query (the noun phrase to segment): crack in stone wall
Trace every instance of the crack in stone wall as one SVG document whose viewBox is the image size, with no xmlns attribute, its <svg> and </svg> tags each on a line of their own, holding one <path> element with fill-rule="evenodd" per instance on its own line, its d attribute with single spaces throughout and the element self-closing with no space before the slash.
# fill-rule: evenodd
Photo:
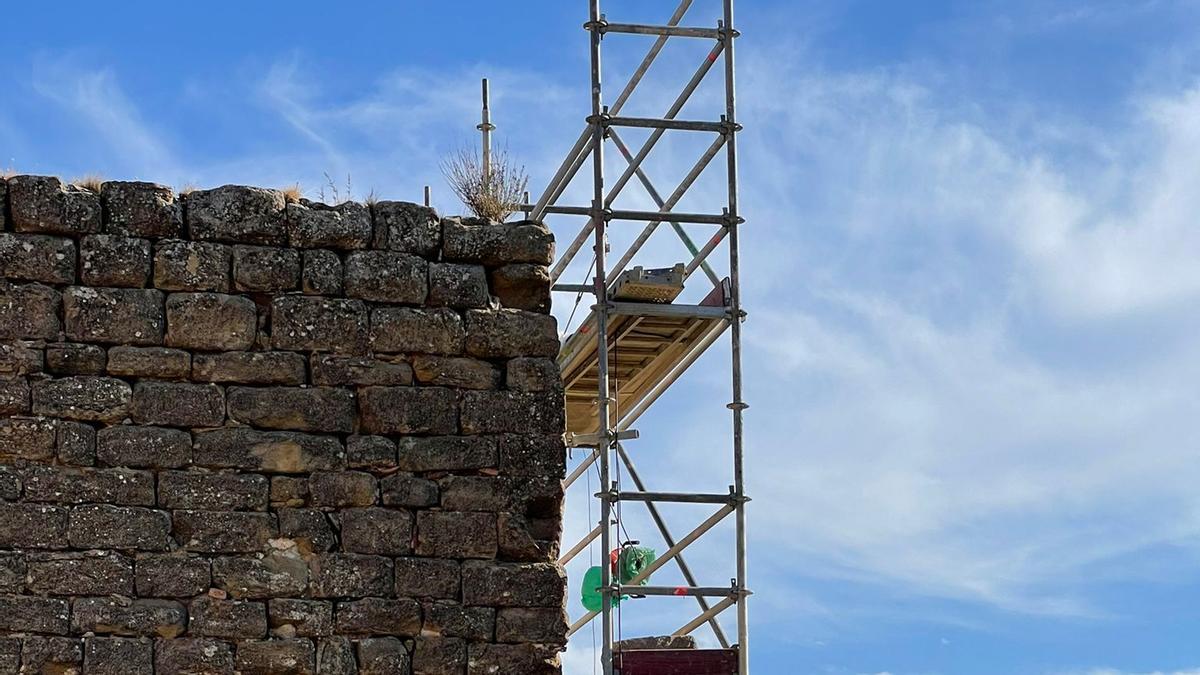
<svg viewBox="0 0 1200 675">
<path fill-rule="evenodd" d="M 563 395 L 556 361 L 558 332 L 549 308 L 553 238 L 541 224 L 438 217 L 431 209 L 405 202 L 324 204 L 288 201 L 280 191 L 233 185 L 181 195 L 151 183 L 111 181 L 95 192 L 48 176 L 0 178 L 0 673 L 411 673 L 415 675 L 560 672 L 558 653 L 566 642 L 565 577 L 557 564 L 565 467 Z"/>
</svg>

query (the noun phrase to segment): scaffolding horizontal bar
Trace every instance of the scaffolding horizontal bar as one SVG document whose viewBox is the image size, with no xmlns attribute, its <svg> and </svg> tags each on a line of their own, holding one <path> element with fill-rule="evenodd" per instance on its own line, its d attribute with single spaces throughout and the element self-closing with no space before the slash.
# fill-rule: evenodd
<svg viewBox="0 0 1200 675">
<path fill-rule="evenodd" d="M 667 221 L 677 223 L 726 225 L 730 218 L 723 214 L 709 214 L 683 213 L 671 211 L 607 210 L 606 215 L 608 220 L 625 220 L 651 222 L 660 222 Z M 589 216 L 593 213 L 591 207 L 552 205 L 544 208 L 545 213 L 563 215 Z M 518 205 L 517 210 L 524 210 L 528 205 Z"/>
<path fill-rule="evenodd" d="M 664 118 L 651 118 L 615 116 L 607 118 L 606 123 L 611 126 L 691 131 L 724 132 L 728 125 L 720 122 L 668 119 Z"/>
<path fill-rule="evenodd" d="M 594 287 L 586 284 L 554 284 L 551 290 L 557 292 L 590 293 L 594 291 Z"/>
<path fill-rule="evenodd" d="M 621 501 L 657 502 L 666 503 L 688 503 L 721 504 L 734 502 L 734 495 L 727 493 L 720 494 L 716 493 L 682 493 L 660 492 L 630 491 L 622 491 L 615 493 L 616 500 Z"/>
<path fill-rule="evenodd" d="M 665 586 L 653 586 L 621 585 L 618 592 L 622 595 L 665 596 L 690 597 L 696 596 L 711 597 L 729 597 L 739 595 L 738 589 L 730 586 L 713 587 Z"/>
<path fill-rule="evenodd" d="M 687 37 L 721 39 L 721 30 L 714 28 L 691 27 L 617 23 L 608 23 L 603 26 L 603 33 L 618 33 L 667 36 L 674 37 Z"/>
<path fill-rule="evenodd" d="M 722 306 L 662 304 L 633 302 L 610 302 L 608 306 L 610 315 L 617 315 L 651 317 L 687 317 L 707 319 L 724 319 L 729 317 L 728 309 Z"/>
</svg>

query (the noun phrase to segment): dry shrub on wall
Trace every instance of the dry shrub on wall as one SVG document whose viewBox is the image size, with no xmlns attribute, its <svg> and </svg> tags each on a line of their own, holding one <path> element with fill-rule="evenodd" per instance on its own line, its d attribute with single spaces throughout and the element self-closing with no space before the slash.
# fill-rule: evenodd
<svg viewBox="0 0 1200 675">
<path fill-rule="evenodd" d="M 490 171 L 484 171 L 483 162 L 477 150 L 460 149 L 442 161 L 442 172 L 453 191 L 476 216 L 502 222 L 515 212 L 520 204 L 528 182 L 528 176 L 523 166 L 516 165 L 510 158 L 506 149 L 492 151 Z"/>
</svg>

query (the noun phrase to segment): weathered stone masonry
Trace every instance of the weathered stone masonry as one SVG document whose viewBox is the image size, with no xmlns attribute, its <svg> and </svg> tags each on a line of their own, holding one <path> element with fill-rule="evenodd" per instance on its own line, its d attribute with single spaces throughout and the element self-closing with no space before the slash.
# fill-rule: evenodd
<svg viewBox="0 0 1200 675">
<path fill-rule="evenodd" d="M 0 675 L 31 672 L 140 673 L 553 673 L 565 638 L 564 577 L 555 563 L 561 524 L 564 424 L 555 321 L 548 313 L 552 237 L 536 223 L 495 224 L 438 216 L 410 203 L 340 204 L 288 203 L 279 191 L 230 186 L 182 195 L 149 183 L 106 182 L 97 193 L 47 177 L 18 176 L 0 181 Z"/>
</svg>

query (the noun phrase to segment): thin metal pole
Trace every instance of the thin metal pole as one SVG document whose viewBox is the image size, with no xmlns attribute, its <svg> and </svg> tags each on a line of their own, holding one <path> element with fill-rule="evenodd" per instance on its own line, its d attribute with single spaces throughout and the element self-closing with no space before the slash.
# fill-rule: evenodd
<svg viewBox="0 0 1200 675">
<path fill-rule="evenodd" d="M 582 165 L 583 161 L 591 152 L 592 129 L 586 126 L 579 138 L 556 172 L 533 210 L 534 218 L 539 220 L 544 214 L 544 209 L 547 204 L 554 203 Z M 663 35 L 656 40 L 624 87 L 622 91 L 610 106 L 611 115 L 618 113 L 628 98 L 638 85 L 646 72 L 665 45 L 669 36 Z M 694 0 L 681 0 L 668 23 L 669 26 L 677 26 Z"/>
<path fill-rule="evenodd" d="M 597 372 L 597 409 L 599 421 L 597 449 L 599 453 L 599 482 L 602 491 L 609 489 L 610 449 L 608 364 L 606 253 L 606 218 L 604 212 L 603 140 L 604 136 L 602 89 L 601 46 L 603 16 L 600 10 L 600 0 L 590 0 L 589 20 L 591 75 L 591 115 L 589 119 L 592 133 L 593 191 L 591 220 L 595 229 L 594 252 L 596 261 L 594 284 L 598 365 Z M 604 675 L 613 675 L 612 651 L 613 643 L 612 588 L 611 569 L 608 564 L 601 564 L 602 599 L 602 640 L 601 667 Z M 608 500 L 602 500 L 600 508 L 600 534 L 602 555 L 606 560 L 611 546 L 610 526 L 612 506 Z"/>
<path fill-rule="evenodd" d="M 424 204 L 427 208 L 431 206 L 431 188 L 427 184 L 424 188 Z"/>
<path fill-rule="evenodd" d="M 744 498 L 743 445 L 743 412 L 747 406 L 743 400 L 741 344 L 740 264 L 738 230 L 739 220 L 735 67 L 735 30 L 733 0 L 723 0 L 724 13 L 723 26 L 726 107 L 725 120 L 728 124 L 726 149 L 727 153 L 730 275 L 731 283 L 731 378 L 732 400 L 729 405 L 733 418 L 733 451 L 734 493 L 739 498 Z M 737 606 L 739 674 L 749 674 L 748 641 L 748 596 L 746 592 L 747 562 L 746 504 L 744 499 L 736 503 L 736 586 L 739 593 Z"/>
<path fill-rule="evenodd" d="M 601 534 L 601 527 L 597 525 L 568 551 L 559 558 L 557 562 L 558 566 L 564 566 L 584 549 Z"/>
<path fill-rule="evenodd" d="M 669 548 L 675 545 L 675 541 L 655 503 L 647 502 L 646 506 L 664 541 Z M 626 468 L 635 487 L 640 491 L 645 491 L 645 485 L 622 444 L 617 443 L 616 448 L 619 457 Z M 697 582 L 681 552 L 675 560 L 685 580 L 689 586 L 698 586 Z M 722 647 L 728 648 L 729 643 L 719 623 L 712 617 L 709 622 L 714 633 Z M 701 610 L 706 613 L 710 610 L 707 600 L 701 596 L 696 596 Z"/>
<path fill-rule="evenodd" d="M 482 139 L 482 166 L 484 186 L 489 188 L 491 184 L 491 133 L 496 127 L 491 123 L 490 112 L 490 99 L 488 78 L 482 78 L 482 117 L 481 122 L 476 128 L 481 131 Z"/>
<path fill-rule="evenodd" d="M 731 606 L 737 601 L 736 596 L 724 599 L 689 622 L 672 633 L 672 636 L 684 636 L 689 634 L 705 622 L 716 623 L 716 616 Z"/>
</svg>

